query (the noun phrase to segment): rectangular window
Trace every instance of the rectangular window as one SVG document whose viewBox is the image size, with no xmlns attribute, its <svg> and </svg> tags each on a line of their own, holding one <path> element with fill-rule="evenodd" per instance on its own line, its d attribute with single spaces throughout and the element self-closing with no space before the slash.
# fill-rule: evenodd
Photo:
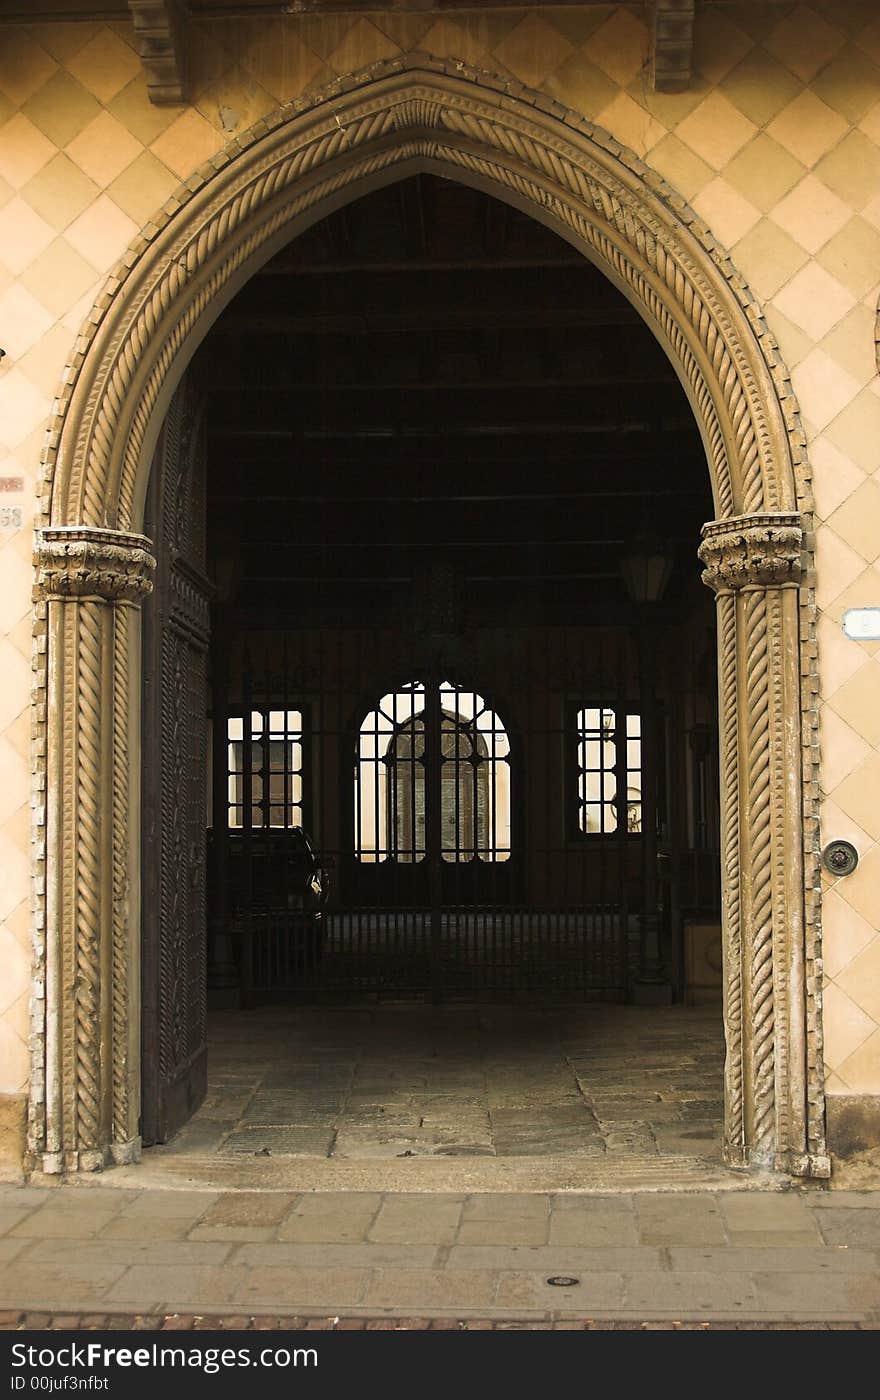
<svg viewBox="0 0 880 1400">
<path fill-rule="evenodd" d="M 634 714 L 618 715 L 615 710 L 605 707 L 585 707 L 576 709 L 574 717 L 576 784 L 576 831 L 583 835 L 617 833 L 623 824 L 628 832 L 640 832 L 642 828 L 641 798 L 642 746 L 640 715 Z M 619 800 L 619 794 L 625 794 L 625 804 Z"/>
<path fill-rule="evenodd" d="M 285 828 L 303 825 L 304 780 L 303 765 L 304 739 L 302 710 L 271 710 L 265 712 L 251 711 L 249 726 L 244 716 L 231 716 L 228 721 L 228 823 L 231 830 Z"/>
</svg>

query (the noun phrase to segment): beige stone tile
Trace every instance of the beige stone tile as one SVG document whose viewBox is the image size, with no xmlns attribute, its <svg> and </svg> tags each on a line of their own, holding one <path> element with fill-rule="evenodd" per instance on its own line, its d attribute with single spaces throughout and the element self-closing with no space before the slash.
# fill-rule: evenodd
<svg viewBox="0 0 880 1400">
<path fill-rule="evenodd" d="M 803 165 L 775 141 L 765 133 L 760 133 L 724 168 L 723 177 L 763 213 L 772 209 L 782 198 L 805 174 Z"/>
<path fill-rule="evenodd" d="M 689 201 L 713 178 L 713 170 L 673 134 L 669 134 L 653 147 L 648 158 L 648 163 Z"/>
<path fill-rule="evenodd" d="M 590 37 L 585 46 L 585 50 L 591 61 L 601 68 L 613 81 L 624 87 L 642 69 L 649 54 L 648 34 L 645 25 L 632 13 L 618 8 Z"/>
<path fill-rule="evenodd" d="M 830 888 L 823 897 L 822 908 L 822 953 L 825 972 L 833 980 L 858 957 L 861 952 L 877 939 L 877 930 L 871 925 L 846 902 L 835 888 Z M 835 833 L 829 830 L 827 834 L 830 839 L 836 839 Z"/>
<path fill-rule="evenodd" d="M 548 75 L 542 86 L 548 95 L 579 112 L 591 120 L 595 120 L 599 112 L 607 107 L 619 89 L 582 51 L 576 51 Z"/>
<path fill-rule="evenodd" d="M 819 616 L 817 627 L 819 662 L 820 694 L 823 700 L 829 700 L 865 663 L 865 655 L 858 643 L 845 635 L 840 620 L 834 620 L 824 613 Z"/>
<path fill-rule="evenodd" d="M 722 245 L 729 247 L 738 242 L 761 219 L 761 211 L 723 178 L 717 177 L 704 187 L 693 200 L 693 207 Z"/>
<path fill-rule="evenodd" d="M 271 27 L 263 23 L 255 44 L 250 47 L 244 64 L 251 75 L 261 89 L 268 93 L 270 102 L 286 101 L 299 96 L 325 67 L 322 60 L 290 30 L 289 25 L 282 25 L 282 41 L 273 45 L 271 37 Z M 229 101 L 232 107 L 254 105 L 254 99 L 237 77 L 234 70 L 228 70 L 217 84 L 218 91 L 225 84 L 230 92 Z M 386 43 L 396 52 L 397 46 L 383 34 Z M 258 113 L 250 120 L 257 120 Z"/>
<path fill-rule="evenodd" d="M 226 144 L 224 135 L 216 131 L 200 113 L 190 109 L 179 116 L 150 146 L 154 156 L 182 180 L 194 172 Z"/>
<path fill-rule="evenodd" d="M 64 238 L 60 236 L 29 267 L 22 280 L 23 285 L 39 296 L 44 305 L 57 317 L 63 315 L 95 283 L 95 269 L 76 252 Z"/>
<path fill-rule="evenodd" d="M 830 519 L 829 524 L 845 542 L 858 551 L 868 563 L 875 562 L 880 556 L 880 486 L 872 480 L 866 480 L 838 509 Z"/>
<path fill-rule="evenodd" d="M 73 248 L 99 271 L 109 270 L 122 254 L 137 232 L 137 225 L 115 205 L 107 195 L 103 194 L 66 230 L 66 238 Z"/>
<path fill-rule="evenodd" d="M 31 208 L 35 211 L 57 231 L 64 229 L 90 205 L 99 193 L 98 186 L 83 173 L 65 153 L 58 153 L 54 158 L 25 188 L 22 193 Z"/>
<path fill-rule="evenodd" d="M 825 1050 L 825 1059 L 830 1068 L 839 1074 L 841 1064 L 876 1030 L 875 1023 L 833 981 L 825 988 L 823 1014 Z"/>
<path fill-rule="evenodd" d="M 16 106 L 20 106 L 49 79 L 58 66 L 56 62 L 41 45 L 19 27 L 4 31 L 3 42 L 0 46 L 0 92 Z"/>
<path fill-rule="evenodd" d="M 876 197 L 880 184 L 880 149 L 860 131 L 850 131 L 841 141 L 820 160 L 816 167 L 816 173 L 828 186 L 855 210 L 859 211 L 870 200 Z"/>
<path fill-rule="evenodd" d="M 845 44 L 845 36 L 836 28 L 827 23 L 813 8 L 799 4 L 793 12 L 785 16 L 773 29 L 764 42 L 765 48 L 805 83 L 809 83 L 814 77 Z"/>
<path fill-rule="evenodd" d="M 849 206 L 812 174 L 807 174 L 793 190 L 772 209 L 772 219 L 811 253 L 815 253 L 852 218 Z"/>
<path fill-rule="evenodd" d="M 839 365 L 821 348 L 817 348 L 800 363 L 792 373 L 792 380 L 804 417 L 818 430 L 825 428 L 847 405 L 851 405 L 860 388 L 859 383 Z"/>
<path fill-rule="evenodd" d="M 810 91 L 805 90 L 792 100 L 767 126 L 768 133 L 807 166 L 812 166 L 834 146 L 846 132 L 847 124 L 843 119 Z"/>
<path fill-rule="evenodd" d="M 764 309 L 765 318 L 778 343 L 786 366 L 791 370 L 814 349 L 813 341 L 805 333 L 795 326 L 771 303 L 766 303 Z"/>
<path fill-rule="evenodd" d="M 345 74 L 393 56 L 399 52 L 396 45 L 375 25 L 365 18 L 360 18 L 348 31 L 340 42 L 326 58 L 328 66 L 338 74 Z"/>
<path fill-rule="evenodd" d="M 55 235 L 51 226 L 43 219 L 20 197 L 16 196 L 0 210 L 0 245 L 3 261 L 10 271 L 17 274 L 21 274 L 45 248 Z"/>
<path fill-rule="evenodd" d="M 75 336 L 79 335 L 82 331 L 85 320 L 93 310 L 98 293 L 104 281 L 103 277 L 99 276 L 86 291 L 70 308 L 62 318 L 62 325 L 66 328 Z"/>
<path fill-rule="evenodd" d="M 694 27 L 693 68 L 714 85 L 720 82 L 754 47 L 753 39 L 720 11 L 709 10 Z"/>
<path fill-rule="evenodd" d="M 366 1305 L 384 1308 L 425 1310 L 437 1307 L 446 1309 L 467 1308 L 489 1308 L 493 1303 L 498 1277 L 496 1273 L 482 1270 L 453 1270 L 449 1269 L 417 1270 L 382 1271 L 368 1286 L 364 1300 Z"/>
<path fill-rule="evenodd" d="M 21 371 L 14 366 L 0 375 L 0 444 L 13 451 L 45 419 L 51 406 L 46 396 L 40 394 Z"/>
<path fill-rule="evenodd" d="M 759 297 L 769 299 L 784 285 L 807 260 L 808 255 L 800 245 L 768 218 L 764 218 L 731 250 L 734 261 Z"/>
<path fill-rule="evenodd" d="M 876 1030 L 839 1067 L 838 1077 L 849 1091 L 859 1094 L 880 1094 L 880 1030 Z"/>
<path fill-rule="evenodd" d="M 661 93 L 652 90 L 645 73 L 638 73 L 626 89 L 636 101 L 645 106 L 658 121 L 668 130 L 672 130 L 698 107 L 713 90 L 705 78 L 695 73 L 687 89 L 677 93 Z"/>
<path fill-rule="evenodd" d="M 825 1078 L 825 1090 L 827 1095 L 837 1095 L 846 1094 L 850 1092 L 848 1087 L 843 1080 L 830 1069 L 827 1064 L 823 1065 Z"/>
<path fill-rule="evenodd" d="M 722 170 L 756 133 L 757 129 L 723 94 L 715 90 L 675 129 L 678 137 L 716 170 Z"/>
<path fill-rule="evenodd" d="M 880 98 L 880 69 L 861 51 L 851 43 L 842 49 L 829 64 L 820 71 L 812 81 L 811 88 L 825 103 L 852 124 L 857 124 Z"/>
<path fill-rule="evenodd" d="M 20 283 L 13 283 L 0 297 L 0 324 L 3 328 L 3 347 L 12 362 L 19 361 L 50 326 L 54 318 L 38 300 Z"/>
<path fill-rule="evenodd" d="M 880 64 L 880 15 L 879 15 L 866 25 L 860 26 L 855 38 L 857 44 L 875 63 Z"/>
<path fill-rule="evenodd" d="M 26 1041 L 27 1034 L 26 1015 L 21 1026 L 11 1024 L 8 1012 L 6 1017 L 0 1021 L 0 1078 L 0 1092 L 15 1094 L 27 1088 L 30 1070 L 30 1055 Z"/>
<path fill-rule="evenodd" d="M 859 216 L 853 216 L 822 249 L 819 255 L 819 262 L 857 297 L 861 297 L 875 286 L 880 276 L 880 232 Z"/>
<path fill-rule="evenodd" d="M 55 149 L 51 141 L 22 113 L 17 113 L 2 129 L 0 140 L 0 175 L 13 189 L 21 189 L 54 155 Z"/>
<path fill-rule="evenodd" d="M 833 790 L 832 795 L 842 810 L 848 814 L 875 840 L 880 839 L 880 803 L 877 796 L 880 791 L 880 753 L 869 753 Z M 853 903 L 853 892 L 864 878 L 862 864 L 855 873 L 847 878 L 848 886 L 843 896 Z M 880 908 L 880 889 L 878 889 L 877 902 Z M 823 707 L 822 718 L 824 722 L 825 711 Z"/>
<path fill-rule="evenodd" d="M 859 123 L 860 130 L 876 144 L 880 146 L 880 100 L 869 109 Z"/>
<path fill-rule="evenodd" d="M 855 300 L 853 294 L 826 270 L 815 262 L 809 262 L 774 296 L 774 303 L 783 314 L 817 343 L 852 309 Z"/>
<path fill-rule="evenodd" d="M 740 111 L 758 126 L 764 126 L 802 91 L 801 82 L 763 48 L 754 48 L 722 81 L 721 90 Z"/>
<path fill-rule="evenodd" d="M 115 180 L 108 187 L 107 192 L 113 202 L 140 227 L 156 214 L 178 185 L 178 178 L 149 151 L 145 151 Z"/>
<path fill-rule="evenodd" d="M 124 171 L 143 150 L 141 143 L 127 131 L 125 127 L 107 111 L 103 111 L 82 130 L 67 147 L 67 154 L 94 183 L 103 188 Z"/>
<path fill-rule="evenodd" d="M 100 105 L 94 96 L 67 71 L 60 69 L 30 98 L 23 108 L 25 115 L 39 128 L 42 133 L 58 147 L 64 147 L 101 111 Z"/>
<path fill-rule="evenodd" d="M 0 1015 L 5 1014 L 29 989 L 31 981 L 31 958 L 27 949 L 21 946 L 3 924 L 0 928 L 0 956 L 3 960 L 4 976 L 0 989 Z M 0 750 L 0 766 L 2 766 L 2 750 Z M 0 804 L 5 803 L 5 798 L 0 797 Z"/>
<path fill-rule="evenodd" d="M 33 24 L 28 26 L 29 32 L 46 51 L 62 65 L 67 63 L 98 31 L 100 27 L 98 23 L 83 21 L 63 21 L 55 23 Z"/>
<path fill-rule="evenodd" d="M 36 388 L 48 398 L 54 398 L 59 389 L 64 369 L 69 360 L 72 349 L 70 332 L 61 325 L 53 325 L 24 357 L 20 367 Z"/>
<path fill-rule="evenodd" d="M 108 27 L 104 26 L 68 61 L 67 68 L 100 102 L 106 104 L 120 92 L 132 79 L 141 67 L 138 58 L 131 48 Z"/>
<path fill-rule="evenodd" d="M 29 782 L 26 761 L 12 746 L 4 736 L 0 736 L 0 816 L 0 825 L 5 824 L 16 811 L 26 802 Z M 21 582 L 6 565 L 5 556 L 13 552 L 0 549 L 0 575 L 6 587 L 6 579 L 11 576 L 11 586 L 20 586 Z M 27 954 L 26 944 L 15 937 L 12 929 L 5 923 L 5 946 L 9 952 L 13 943 L 17 950 Z M 0 987 L 0 996 L 6 1008 L 24 989 L 23 985 L 14 990 Z M 29 589 L 29 580 L 25 584 L 25 598 Z M 6 959 L 1 961 L 5 971 Z"/>
<path fill-rule="evenodd" d="M 880 927 L 880 845 L 874 845 L 862 855 L 858 866 L 855 872 L 839 883 L 839 891 L 842 897 L 864 920 L 876 930 Z"/>
<path fill-rule="evenodd" d="M 471 65 L 485 66 L 486 51 L 477 34 L 466 24 L 454 22 L 447 15 L 435 20 L 419 42 L 426 52 L 442 56 L 456 57 Z M 389 31 L 384 19 L 378 21 L 383 31 L 395 42 L 400 42 L 394 31 Z"/>
<path fill-rule="evenodd" d="M 821 707 L 819 728 L 820 746 L 820 782 L 823 792 L 834 794 L 839 805 L 849 812 L 850 807 L 836 796 L 839 786 L 871 755 L 871 748 L 867 741 L 847 724 L 828 703 Z"/>
<path fill-rule="evenodd" d="M 645 107 L 641 106 L 624 92 L 618 92 L 609 105 L 601 110 L 597 117 L 598 124 L 608 130 L 619 141 L 641 156 L 646 155 L 666 133 L 664 128 Z"/>
<path fill-rule="evenodd" d="M 149 145 L 181 115 L 178 107 L 158 107 L 150 101 L 144 75 L 140 72 L 107 105 L 107 110 L 137 139 L 144 145 Z"/>
<path fill-rule="evenodd" d="M 875 747 L 880 746 L 880 662 L 868 657 L 861 668 L 837 690 L 829 704 L 853 729 Z"/>
<path fill-rule="evenodd" d="M 871 1017 L 875 1024 L 880 1024 L 880 933 L 852 960 L 836 979 L 836 985 L 842 989 L 861 1010 Z"/>
<path fill-rule="evenodd" d="M 199 98 L 197 106 L 202 115 L 218 130 L 228 136 L 245 131 L 278 106 L 278 99 L 264 87 L 259 84 L 243 69 L 237 73 L 229 72 L 222 80 L 205 91 Z"/>
<path fill-rule="evenodd" d="M 859 302 L 822 341 L 822 349 L 863 387 L 877 376 L 875 332 L 875 312 Z"/>
<path fill-rule="evenodd" d="M 828 436 L 832 443 L 848 456 L 867 473 L 874 471 L 878 460 L 877 445 L 880 440 L 880 399 L 872 391 L 876 380 L 868 387 L 861 390 L 843 410 L 828 429 Z"/>
</svg>

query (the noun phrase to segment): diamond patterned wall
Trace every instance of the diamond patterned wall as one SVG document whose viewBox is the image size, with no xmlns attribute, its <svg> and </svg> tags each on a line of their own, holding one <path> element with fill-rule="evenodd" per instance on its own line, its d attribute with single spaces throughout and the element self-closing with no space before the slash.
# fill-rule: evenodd
<svg viewBox="0 0 880 1400">
<path fill-rule="evenodd" d="M 880 15 L 873 0 L 817 0 L 782 8 L 747 2 L 700 14 L 692 86 L 682 95 L 654 94 L 648 79 L 648 37 L 641 4 L 575 9 L 550 4 L 490 14 L 371 13 L 367 16 L 204 22 L 193 33 L 193 103 L 186 110 L 151 106 L 128 24 L 43 24 L 0 31 L 0 343 L 8 353 L 0 369 L 0 478 L 23 478 L 24 491 L 0 494 L 0 507 L 22 509 L 22 528 L 0 515 L 0 1093 L 26 1087 L 29 974 L 29 743 L 31 536 L 34 497 L 45 425 L 67 356 L 105 274 L 136 232 L 202 162 L 272 107 L 374 61 L 414 48 L 505 73 L 571 106 L 630 146 L 692 203 L 753 286 L 791 369 L 808 433 L 817 503 L 817 573 L 822 701 L 823 838 L 848 836 L 862 853 L 856 874 L 828 885 L 824 906 L 828 1085 L 832 1092 L 880 1093 L 880 646 L 847 640 L 840 626 L 846 608 L 880 603 L 880 392 L 873 337 L 880 279 Z"/>
</svg>

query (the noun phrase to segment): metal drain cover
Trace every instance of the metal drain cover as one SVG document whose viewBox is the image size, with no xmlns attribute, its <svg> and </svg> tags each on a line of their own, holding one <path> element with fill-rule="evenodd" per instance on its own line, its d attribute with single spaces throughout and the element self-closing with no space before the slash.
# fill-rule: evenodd
<svg viewBox="0 0 880 1400">
<path fill-rule="evenodd" d="M 580 1279 L 569 1276 L 559 1275 L 549 1277 L 546 1281 L 549 1285 L 557 1287 L 569 1287 L 574 1286 L 580 1283 Z"/>
</svg>

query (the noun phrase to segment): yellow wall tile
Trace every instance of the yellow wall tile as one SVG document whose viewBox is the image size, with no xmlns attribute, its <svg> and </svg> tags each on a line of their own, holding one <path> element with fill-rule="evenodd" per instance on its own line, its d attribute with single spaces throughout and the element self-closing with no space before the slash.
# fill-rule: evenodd
<svg viewBox="0 0 880 1400">
<path fill-rule="evenodd" d="M 845 44 L 845 36 L 807 5 L 800 5 L 776 24 L 764 43 L 767 50 L 804 82 L 809 82 Z"/>
<path fill-rule="evenodd" d="M 150 146 L 154 156 L 182 180 L 192 173 L 222 148 L 228 138 L 217 132 L 203 116 L 193 109 L 189 109 L 175 119 L 172 123 Z"/>
<path fill-rule="evenodd" d="M 846 121 L 836 113 L 810 91 L 805 89 L 774 117 L 767 129 L 770 135 L 802 162 L 805 166 L 812 166 L 838 142 L 847 130 Z"/>
<path fill-rule="evenodd" d="M 31 179 L 51 158 L 55 152 L 54 146 L 26 116 L 18 112 L 0 131 L 0 175 L 13 189 L 19 189 Z"/>
<path fill-rule="evenodd" d="M 711 166 L 718 170 L 722 169 L 756 133 L 756 126 L 728 101 L 725 96 L 716 90 L 711 93 L 695 110 L 678 125 L 676 135 Z"/>
<path fill-rule="evenodd" d="M 134 138 L 115 117 L 103 110 L 95 119 L 84 128 L 67 146 L 67 156 L 97 185 L 103 188 L 116 178 L 143 150 L 141 143 Z"/>
<path fill-rule="evenodd" d="M 848 1092 L 856 1094 L 877 1093 L 880 1082 L 880 1030 L 876 1030 L 838 1067 L 838 1076 Z"/>
<path fill-rule="evenodd" d="M 107 103 L 129 83 L 139 71 L 140 63 L 132 48 L 113 32 L 109 26 L 104 26 L 68 61 L 67 68 L 100 102 Z"/>
<path fill-rule="evenodd" d="M 23 104 L 46 82 L 57 69 L 57 63 L 36 40 L 31 37 L 26 30 L 14 28 L 4 31 L 3 42 L 0 46 L 0 91 L 15 107 Z"/>
<path fill-rule="evenodd" d="M 25 115 L 58 147 L 63 147 L 77 135 L 79 131 L 97 116 L 101 109 L 97 99 L 65 69 L 59 69 L 50 79 L 35 92 L 23 108 Z"/>
<path fill-rule="evenodd" d="M 99 187 L 82 172 L 66 153 L 61 152 L 56 155 L 25 188 L 22 193 L 30 209 L 35 212 L 56 231 L 62 230 L 89 207 L 99 193 Z"/>
</svg>

